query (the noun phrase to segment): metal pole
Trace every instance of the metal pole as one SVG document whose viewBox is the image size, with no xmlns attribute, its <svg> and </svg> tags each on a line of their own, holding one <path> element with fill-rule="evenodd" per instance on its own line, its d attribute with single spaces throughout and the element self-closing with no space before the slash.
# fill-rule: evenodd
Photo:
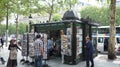
<svg viewBox="0 0 120 67">
<path fill-rule="evenodd" d="M 31 28 L 32 20 L 31 22 L 32 17 L 30 13 L 29 18 L 29 33 L 31 32 Z"/>
</svg>

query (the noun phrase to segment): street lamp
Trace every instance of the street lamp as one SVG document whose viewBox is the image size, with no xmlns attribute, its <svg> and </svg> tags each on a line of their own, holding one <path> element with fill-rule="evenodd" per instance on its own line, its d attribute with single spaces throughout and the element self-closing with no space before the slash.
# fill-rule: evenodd
<svg viewBox="0 0 120 67">
<path fill-rule="evenodd" d="M 29 64 L 30 63 L 28 59 L 29 51 L 29 34 L 31 31 L 31 17 L 32 19 L 31 13 L 29 17 L 28 16 L 29 20 L 30 28 L 27 23 L 26 27 L 27 37 L 27 55 L 25 63 Z"/>
<path fill-rule="evenodd" d="M 29 18 L 29 32 L 31 32 L 31 26 L 32 22 L 31 21 L 32 17 L 30 13 Z"/>
</svg>

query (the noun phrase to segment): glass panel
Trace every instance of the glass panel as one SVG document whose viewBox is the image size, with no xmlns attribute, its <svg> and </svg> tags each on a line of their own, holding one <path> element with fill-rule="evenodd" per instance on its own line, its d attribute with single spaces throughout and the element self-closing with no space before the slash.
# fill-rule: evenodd
<svg viewBox="0 0 120 67">
<path fill-rule="evenodd" d="M 120 33 L 120 27 L 117 27 L 116 29 L 116 33 Z"/>
<path fill-rule="evenodd" d="M 120 43 L 120 38 L 117 38 L 117 43 Z"/>
<path fill-rule="evenodd" d="M 103 37 L 98 37 L 98 43 L 103 43 Z"/>
</svg>

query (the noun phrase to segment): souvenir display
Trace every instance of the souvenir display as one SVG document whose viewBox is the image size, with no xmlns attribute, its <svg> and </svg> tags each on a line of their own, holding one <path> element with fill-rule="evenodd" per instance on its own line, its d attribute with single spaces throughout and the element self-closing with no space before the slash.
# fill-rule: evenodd
<svg viewBox="0 0 120 67">
<path fill-rule="evenodd" d="M 29 56 L 32 57 L 34 56 L 34 43 L 33 45 L 34 41 L 34 37 L 35 38 L 33 33 L 30 33 L 28 34 L 29 38 Z"/>
<path fill-rule="evenodd" d="M 28 47 L 28 45 L 29 45 L 29 56 L 34 56 L 34 45 L 33 45 L 33 42 L 34 42 L 34 34 L 33 33 L 28 33 L 28 35 L 27 35 L 27 33 L 23 34 L 23 41 L 22 42 L 24 43 L 22 44 L 22 56 L 27 56 L 27 47 Z M 28 36 L 28 39 L 27 36 Z M 29 44 L 27 45 L 27 44 Z M 28 43 L 29 42 L 29 43 Z"/>
<path fill-rule="evenodd" d="M 23 37 L 22 46 L 22 56 L 27 56 L 27 33 L 25 33 L 24 35 L 23 33 Z"/>
<path fill-rule="evenodd" d="M 34 47 L 33 43 L 29 43 L 29 55 L 30 57 L 34 57 Z"/>
</svg>

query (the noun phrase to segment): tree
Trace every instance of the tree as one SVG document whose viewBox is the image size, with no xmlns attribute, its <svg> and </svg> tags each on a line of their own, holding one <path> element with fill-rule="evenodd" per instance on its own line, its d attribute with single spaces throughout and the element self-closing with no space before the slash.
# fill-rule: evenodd
<svg viewBox="0 0 120 67">
<path fill-rule="evenodd" d="M 110 37 L 108 49 L 108 59 L 115 59 L 116 58 L 115 51 L 115 34 L 116 30 L 115 25 L 115 19 L 116 13 L 115 15 L 116 11 L 116 0 L 111 0 L 110 7 Z"/>
<path fill-rule="evenodd" d="M 66 8 L 71 9 L 77 2 L 78 4 L 78 0 L 65 0 L 65 6 L 69 6 Z"/>
<path fill-rule="evenodd" d="M 46 15 L 47 13 L 49 15 L 49 17 L 48 21 L 52 21 L 51 20 L 53 13 L 59 12 L 57 11 L 58 9 L 58 0 L 42 0 L 41 2 L 45 4 L 41 4 L 39 3 L 38 2 L 37 9 L 38 8 L 43 10 L 39 12 L 41 12 L 44 11 Z M 42 5 L 40 6 L 38 6 L 38 5 Z"/>
<path fill-rule="evenodd" d="M 8 10 L 12 13 L 14 13 L 14 15 L 16 22 L 15 20 L 16 26 L 16 39 L 18 39 L 18 26 L 19 28 L 18 21 L 19 15 L 23 15 L 28 16 L 32 13 L 33 13 L 33 8 L 35 3 L 33 2 L 38 0 L 10 0 L 9 3 L 10 8 L 9 6 L 10 9 Z M 28 18 L 28 20 L 29 20 L 29 19 Z"/>
<path fill-rule="evenodd" d="M 82 18 L 86 18 L 88 16 L 93 20 L 97 22 L 99 22 L 100 25 L 105 26 L 109 25 L 109 21 L 110 15 L 109 17 L 110 13 L 109 11 L 110 11 L 109 7 L 101 7 L 101 8 L 90 6 L 91 7 L 86 7 L 81 10 L 80 13 Z M 118 5 L 116 8 L 116 22 L 115 20 L 116 24 L 114 25 L 120 25 L 119 20 L 120 22 L 120 17 L 119 19 L 120 15 L 120 8 Z"/>
<path fill-rule="evenodd" d="M 84 8 L 80 11 L 80 13 L 82 18 L 87 18 L 89 15 L 89 18 L 93 19 L 92 20 L 100 23 L 100 25 L 108 25 L 109 23 L 108 19 L 109 21 L 109 12 L 107 11 L 109 11 L 108 7 L 103 7 L 101 8 L 93 6 L 89 6 Z"/>
<path fill-rule="evenodd" d="M 0 0 L 0 35 L 4 35 L 2 33 L 2 27 L 1 22 L 3 21 L 5 16 L 6 16 L 6 10 L 7 4 L 7 0 Z"/>
<path fill-rule="evenodd" d="M 6 30 L 5 27 L 6 27 L 5 24 L 1 24 L 0 27 L 0 31 L 1 29 L 0 35 L 4 36 L 2 35 L 4 35 Z"/>
<path fill-rule="evenodd" d="M 51 21 L 52 16 L 54 13 L 58 13 L 68 10 L 66 9 L 70 9 L 79 1 L 77 0 L 42 0 L 41 2 L 45 3 L 43 4 L 45 5 L 41 4 L 41 6 L 37 6 L 37 8 L 39 8 L 43 9 L 43 11 L 49 15 L 49 17 L 48 21 Z M 40 5 L 39 3 L 38 5 Z"/>
<path fill-rule="evenodd" d="M 15 34 L 16 33 L 15 29 L 16 31 L 16 25 L 11 23 L 8 25 L 9 29 L 9 34 Z"/>
<path fill-rule="evenodd" d="M 4 17 L 6 16 L 6 6 L 7 0 L 0 0 L 0 24 L 3 19 L 4 21 Z"/>
<path fill-rule="evenodd" d="M 19 34 L 24 34 L 26 31 L 26 24 L 24 23 L 19 23 L 18 30 Z"/>
<path fill-rule="evenodd" d="M 52 21 L 60 21 L 62 17 L 61 16 L 60 14 L 53 14 Z"/>
</svg>

